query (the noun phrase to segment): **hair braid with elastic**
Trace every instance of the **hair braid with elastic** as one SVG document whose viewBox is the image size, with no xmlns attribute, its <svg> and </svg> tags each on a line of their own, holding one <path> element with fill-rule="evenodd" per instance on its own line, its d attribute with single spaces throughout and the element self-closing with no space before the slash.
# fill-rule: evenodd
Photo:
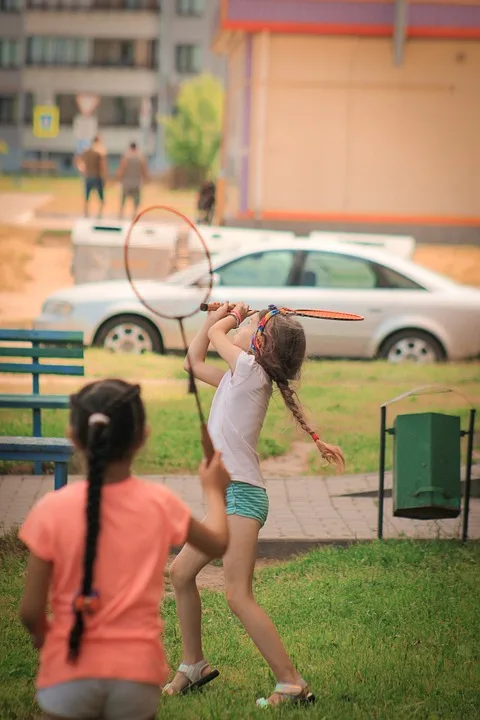
<svg viewBox="0 0 480 720">
<path fill-rule="evenodd" d="M 323 458 L 329 463 L 334 464 L 341 473 L 345 468 L 345 462 L 342 450 L 338 447 L 322 441 L 309 425 L 297 395 L 289 382 L 299 379 L 306 352 L 306 342 L 304 329 L 297 319 L 291 316 L 280 313 L 274 316 L 266 323 L 262 337 L 255 354 L 255 358 L 269 376 L 277 385 L 282 395 L 285 404 L 292 414 L 299 426 L 312 437 Z M 261 320 L 268 311 L 262 311 L 259 316 Z"/>
<path fill-rule="evenodd" d="M 120 459 L 121 453 L 125 454 L 143 431 L 145 416 L 143 405 L 140 399 L 140 388 L 120 381 L 103 381 L 89 385 L 71 398 L 72 416 L 72 426 L 84 446 L 88 467 L 88 482 L 86 512 L 86 524 L 87 528 L 84 553 L 81 595 L 88 597 L 92 594 L 95 562 L 99 535 L 101 527 L 100 518 L 100 509 L 103 483 L 107 465 L 114 459 Z M 83 612 L 76 610 L 74 623 L 69 636 L 69 661 L 74 662 L 78 657 L 85 625 Z M 129 405 L 131 412 L 130 434 L 121 445 L 122 437 L 114 437 L 120 411 L 125 412 Z M 108 425 L 99 421 L 89 425 L 89 416 L 99 411 L 109 419 Z M 108 398 L 107 403 L 100 402 L 105 394 Z M 125 428 L 120 428 L 117 434 L 121 436 Z"/>
</svg>

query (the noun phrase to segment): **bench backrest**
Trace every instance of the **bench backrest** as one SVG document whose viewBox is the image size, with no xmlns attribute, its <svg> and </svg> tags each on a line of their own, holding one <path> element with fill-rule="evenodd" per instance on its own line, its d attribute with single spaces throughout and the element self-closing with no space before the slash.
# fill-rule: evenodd
<svg viewBox="0 0 480 720">
<path fill-rule="evenodd" d="M 40 375 L 61 375 L 84 376 L 84 364 L 41 363 L 41 359 L 76 360 L 84 360 L 83 333 L 70 331 L 16 330 L 0 329 L 0 343 L 9 342 L 8 346 L 0 344 L 0 372 L 11 373 L 30 373 L 33 378 L 33 394 L 40 393 L 39 382 Z M 31 362 L 9 362 L 8 358 L 31 358 Z M 24 344 L 30 343 L 29 347 Z"/>
</svg>

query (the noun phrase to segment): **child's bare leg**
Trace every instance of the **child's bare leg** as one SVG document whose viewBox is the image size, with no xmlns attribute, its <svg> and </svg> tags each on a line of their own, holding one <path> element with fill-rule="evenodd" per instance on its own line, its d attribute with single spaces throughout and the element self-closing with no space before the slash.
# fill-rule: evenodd
<svg viewBox="0 0 480 720">
<path fill-rule="evenodd" d="M 212 559 L 187 544 L 181 551 L 170 567 L 170 574 L 175 593 L 178 617 L 182 636 L 183 656 L 183 662 L 188 665 L 195 664 L 203 660 L 203 653 L 201 631 L 201 602 L 196 582 L 196 577 L 202 568 L 206 566 Z M 188 685 L 189 681 L 183 673 L 177 672 L 167 690 L 167 694 L 175 694 Z M 211 671 L 208 665 L 202 672 L 204 676 Z"/>
<path fill-rule="evenodd" d="M 273 623 L 256 601 L 253 595 L 252 584 L 260 524 L 254 519 L 231 515 L 229 519 L 230 543 L 223 560 L 226 585 L 227 600 L 230 608 L 238 618 L 271 668 L 278 682 L 299 685 L 304 685 L 304 681 L 296 670 L 287 654 L 282 642 Z M 275 702 L 281 698 L 274 695 L 270 701 Z"/>
</svg>

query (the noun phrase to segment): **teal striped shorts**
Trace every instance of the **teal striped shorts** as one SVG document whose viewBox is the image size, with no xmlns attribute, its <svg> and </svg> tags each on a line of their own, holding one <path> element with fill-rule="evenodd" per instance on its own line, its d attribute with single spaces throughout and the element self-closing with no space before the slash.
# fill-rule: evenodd
<svg viewBox="0 0 480 720">
<path fill-rule="evenodd" d="M 262 527 L 265 523 L 268 515 L 269 505 L 268 495 L 265 489 L 254 485 L 238 481 L 234 481 L 228 486 L 226 494 L 226 514 L 239 516 L 253 519 L 258 521 Z"/>
</svg>

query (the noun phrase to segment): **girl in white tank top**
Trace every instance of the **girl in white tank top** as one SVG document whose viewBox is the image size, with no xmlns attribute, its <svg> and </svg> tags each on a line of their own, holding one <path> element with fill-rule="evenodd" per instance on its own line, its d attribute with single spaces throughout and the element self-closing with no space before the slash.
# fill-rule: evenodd
<svg viewBox="0 0 480 720">
<path fill-rule="evenodd" d="M 230 537 L 229 547 L 223 559 L 227 600 L 230 608 L 238 618 L 271 668 L 278 682 L 271 697 L 256 701 L 259 706 L 274 705 L 284 701 L 311 702 L 314 698 L 306 682 L 294 667 L 273 624 L 254 598 L 252 584 L 258 535 L 268 513 L 268 501 L 257 452 L 258 441 L 272 392 L 273 382 L 277 385 L 287 407 L 303 430 L 311 436 L 325 460 L 344 470 L 344 459 L 341 449 L 323 442 L 309 424 L 290 382 L 298 379 L 305 355 L 306 342 L 303 327 L 294 317 L 284 314 L 274 306 L 251 316 L 249 324 L 241 324 L 250 314 L 248 306 L 241 303 L 232 308 L 227 304 L 210 314 L 190 346 L 185 368 L 190 364 L 195 377 L 217 388 L 211 409 L 208 426 L 215 448 L 222 453 L 222 458 L 232 480 L 226 495 Z M 204 685 L 218 675 L 204 658 L 201 637 L 201 604 L 195 580 L 198 572 L 212 560 L 187 544 L 172 564 L 170 571 L 175 592 L 183 645 L 183 660 L 173 681 L 163 689 L 166 694 L 174 695 Z M 205 361 L 210 342 L 229 367 L 227 372 Z M 235 328 L 239 328 L 233 338 L 227 334 Z"/>
</svg>

